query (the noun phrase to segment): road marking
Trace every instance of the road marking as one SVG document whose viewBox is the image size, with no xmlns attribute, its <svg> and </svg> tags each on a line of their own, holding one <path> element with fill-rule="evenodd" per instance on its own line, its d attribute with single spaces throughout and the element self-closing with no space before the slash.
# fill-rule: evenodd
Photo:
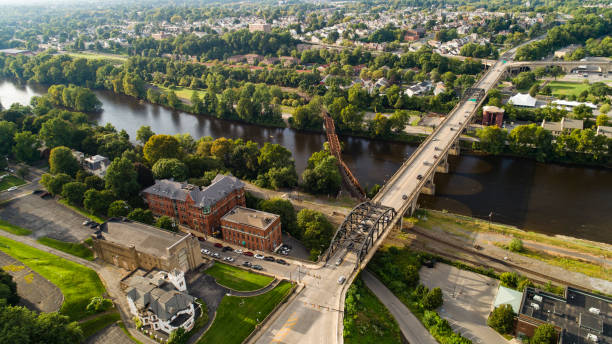
<svg viewBox="0 0 612 344">
<path fill-rule="evenodd" d="M 276 334 L 272 340 L 271 343 L 280 343 L 289 333 L 292 328 L 296 325 L 299 318 L 298 316 L 295 316 L 295 312 L 293 312 L 283 326 Z"/>
</svg>

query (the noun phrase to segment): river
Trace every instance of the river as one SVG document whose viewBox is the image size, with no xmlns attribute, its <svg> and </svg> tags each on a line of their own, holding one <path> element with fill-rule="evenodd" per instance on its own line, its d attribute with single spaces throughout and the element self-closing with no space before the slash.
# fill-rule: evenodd
<svg viewBox="0 0 612 344">
<path fill-rule="evenodd" d="M 612 171 L 608 169 L 542 164 L 531 160 L 506 157 L 484 157 L 469 155 L 450 158 L 450 173 L 435 175 L 436 196 L 421 196 L 419 203 L 424 207 L 484 218 L 492 212 L 492 220 L 548 234 L 559 234 L 603 242 L 612 243 Z M 326 139 L 324 134 L 299 132 L 286 128 L 270 128 L 174 111 L 155 105 L 139 102 L 130 97 L 117 95 L 103 91 L 95 91 L 103 105 L 103 112 L 90 117 L 101 126 L 111 122 L 118 130 L 125 129 L 133 140 L 139 126 L 149 125 L 154 132 L 166 134 L 189 133 L 196 139 L 203 136 L 238 138 L 255 141 L 261 144 L 268 142 L 281 144 L 293 152 L 298 173 L 302 172 L 310 155 L 321 149 Z M 341 137 L 346 146 L 342 156 L 362 185 L 367 186 L 383 182 L 398 169 L 404 159 L 416 149 L 414 145 L 373 140 L 351 137 Z M 38 85 L 21 86 L 8 81 L 0 81 L 0 101 L 5 108 L 16 102 L 28 104 L 31 97 L 45 92 L 45 87 Z"/>
</svg>

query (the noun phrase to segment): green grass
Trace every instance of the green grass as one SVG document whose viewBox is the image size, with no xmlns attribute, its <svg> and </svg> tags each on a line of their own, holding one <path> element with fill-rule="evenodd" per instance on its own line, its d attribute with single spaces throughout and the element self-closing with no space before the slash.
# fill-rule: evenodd
<svg viewBox="0 0 612 344">
<path fill-rule="evenodd" d="M 93 261 L 93 252 L 87 247 L 83 243 L 78 243 L 66 242 L 47 237 L 42 237 L 37 239 L 37 242 L 50 247 L 64 252 L 87 260 Z"/>
<path fill-rule="evenodd" d="M 557 97 L 563 95 L 567 96 L 572 95 L 579 96 L 582 91 L 588 90 L 590 84 L 587 84 L 580 82 L 552 81 L 547 84 L 551 89 L 553 95 Z"/>
<path fill-rule="evenodd" d="M 24 236 L 30 235 L 32 232 L 29 230 L 12 224 L 4 220 L 0 220 L 0 229 L 13 234 L 15 235 Z"/>
<path fill-rule="evenodd" d="M 6 175 L 5 177 L 0 180 L 0 191 L 2 191 L 6 190 L 11 187 L 15 186 L 19 186 L 24 184 L 27 182 L 15 176 L 10 175 Z"/>
<path fill-rule="evenodd" d="M 228 288 L 239 291 L 252 291 L 260 289 L 270 284 L 275 279 L 268 276 L 258 274 L 226 264 L 216 262 L 213 266 L 205 271 L 205 273 L 215 278 L 217 283 Z"/>
<path fill-rule="evenodd" d="M 119 323 L 118 321 L 118 325 L 129 338 L 134 342 L 138 344 L 144 344 L 141 342 L 132 335 L 127 329 L 125 325 L 121 320 Z"/>
<path fill-rule="evenodd" d="M 369 289 L 364 284 L 359 278 L 350 288 L 351 288 L 347 294 L 347 299 L 351 296 L 354 307 L 346 307 L 347 311 L 344 322 L 344 342 L 348 344 L 376 343 L 381 344 L 402 343 L 400 330 L 396 321 L 387 309 Z"/>
<path fill-rule="evenodd" d="M 178 98 L 189 101 L 194 91 L 196 91 L 199 97 L 203 98 L 206 92 L 205 90 L 193 89 L 187 87 L 175 86 L 172 88 L 156 84 L 157 87 L 166 92 L 169 92 L 170 90 L 174 91 Z"/>
<path fill-rule="evenodd" d="M 197 343 L 202 344 L 222 343 L 227 344 L 240 344 L 254 330 L 256 325 L 262 322 L 265 317 L 282 301 L 288 296 L 293 286 L 288 282 L 284 281 L 272 290 L 262 295 L 251 297 L 247 297 L 225 296 L 221 302 L 217 312 L 215 320 L 209 329 L 200 339 Z"/>
<path fill-rule="evenodd" d="M 88 315 L 85 309 L 91 298 L 95 296 L 99 296 L 105 294 L 105 288 L 94 270 L 24 244 L 0 236 L 0 250 L 21 262 L 48 280 L 59 288 L 64 296 L 64 301 L 59 312 L 66 315 L 72 320 L 78 320 Z"/>
<path fill-rule="evenodd" d="M 100 224 L 106 221 L 104 218 L 91 213 L 88 211 L 80 207 L 75 206 L 71 204 L 66 200 L 61 198 L 58 202 L 62 204 L 76 212 L 88 218 L 93 221 L 100 223 Z"/>
<path fill-rule="evenodd" d="M 105 328 L 121 319 L 120 314 L 116 311 L 111 313 L 103 314 L 99 316 L 83 322 L 79 324 L 83 332 L 85 339 L 91 336 Z"/>
<path fill-rule="evenodd" d="M 90 60 L 105 60 L 117 63 L 123 63 L 127 61 L 128 57 L 123 55 L 109 54 L 96 53 L 78 52 L 71 52 L 66 54 L 74 58 L 84 58 Z"/>
</svg>

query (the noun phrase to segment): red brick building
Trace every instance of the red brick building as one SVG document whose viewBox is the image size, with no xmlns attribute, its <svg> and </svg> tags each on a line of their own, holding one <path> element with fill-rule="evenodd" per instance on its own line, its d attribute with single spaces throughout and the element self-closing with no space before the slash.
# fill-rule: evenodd
<svg viewBox="0 0 612 344">
<path fill-rule="evenodd" d="M 501 108 L 494 106 L 483 106 L 483 116 L 482 125 L 488 126 L 495 125 L 501 128 L 503 124 L 503 118 L 505 110 Z"/>
<path fill-rule="evenodd" d="M 202 187 L 170 180 L 156 180 L 155 184 L 142 191 L 142 195 L 154 215 L 161 216 L 165 215 L 174 218 L 176 222 L 189 228 L 188 232 L 201 237 L 214 234 L 220 230 L 220 218 L 236 206 L 245 206 L 245 196 L 244 185 L 238 178 L 218 174 L 208 187 Z"/>
<path fill-rule="evenodd" d="M 253 250 L 272 251 L 282 243 L 280 216 L 265 212 L 237 206 L 221 218 L 221 225 L 223 236 L 223 240 Z"/>
</svg>

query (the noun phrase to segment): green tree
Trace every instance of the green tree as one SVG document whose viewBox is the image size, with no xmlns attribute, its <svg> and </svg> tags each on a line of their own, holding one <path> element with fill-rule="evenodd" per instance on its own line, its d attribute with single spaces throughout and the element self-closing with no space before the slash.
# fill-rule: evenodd
<svg viewBox="0 0 612 344">
<path fill-rule="evenodd" d="M 75 157 L 73 156 L 72 151 L 68 148 L 63 146 L 59 146 L 52 149 L 50 153 L 49 161 L 50 171 L 53 174 L 64 173 L 74 177 L 79 169 L 79 163 Z"/>
<path fill-rule="evenodd" d="M 62 173 L 56 174 L 58 175 L 43 174 L 41 178 L 41 184 L 53 195 L 57 195 L 61 193 L 64 185 L 72 181 L 72 179 L 69 175 Z"/>
<path fill-rule="evenodd" d="M 127 217 L 128 215 L 132 210 L 131 206 L 125 201 L 123 200 L 116 200 L 111 203 L 108 207 L 108 209 L 107 213 L 108 217 Z"/>
<path fill-rule="evenodd" d="M 58 117 L 48 120 L 43 123 L 39 133 L 39 136 L 41 140 L 47 147 L 51 148 L 59 146 L 67 146 L 71 145 L 73 137 L 74 132 L 73 125 L 68 121 Z"/>
<path fill-rule="evenodd" d="M 87 185 L 83 183 L 79 182 L 68 182 L 62 186 L 61 196 L 64 198 L 71 204 L 78 206 L 82 205 L 84 194 L 87 189 Z"/>
<path fill-rule="evenodd" d="M 137 130 L 136 134 L 136 138 L 141 144 L 145 145 L 151 137 L 155 135 L 150 126 L 142 126 Z"/>
<path fill-rule="evenodd" d="M 104 298 L 105 297 L 100 296 L 96 296 L 91 298 L 89 303 L 86 308 L 86 311 L 92 314 L 99 313 L 103 312 L 113 307 L 113 303 L 112 300 Z"/>
<path fill-rule="evenodd" d="M 0 155 L 7 155 L 10 153 L 13 146 L 15 142 L 14 138 L 17 131 L 17 127 L 15 123 L 4 121 L 0 121 Z"/>
<path fill-rule="evenodd" d="M 99 215 L 107 214 L 108 209 L 110 205 L 114 200 L 114 195 L 111 190 L 107 190 L 99 191 L 94 189 L 90 189 L 85 192 L 83 203 L 84 207 L 89 211 L 95 214 L 101 214 Z"/>
<path fill-rule="evenodd" d="M 513 289 L 517 289 L 519 281 L 519 277 L 517 273 L 515 272 L 505 272 L 500 275 L 500 281 L 503 286 Z"/>
<path fill-rule="evenodd" d="M 83 182 L 87 185 L 87 189 L 91 189 L 102 190 L 105 188 L 105 183 L 104 179 L 94 175 L 84 177 Z"/>
<path fill-rule="evenodd" d="M 262 200 L 258 205 L 258 209 L 275 214 L 279 215 L 281 222 L 282 230 L 290 234 L 295 237 L 300 238 L 300 233 L 298 232 L 296 220 L 297 220 L 295 209 L 290 201 L 278 198 L 274 198 L 267 200 Z"/>
<path fill-rule="evenodd" d="M 596 125 L 599 126 L 607 126 L 609 122 L 609 116 L 608 116 L 605 114 L 601 114 L 597 116 L 596 121 Z"/>
<path fill-rule="evenodd" d="M 55 312 L 49 313 L 38 313 L 19 306 L 6 306 L 0 308 L 0 333 L 2 333 L 3 343 L 10 344 L 35 343 L 56 344 L 76 344 L 80 343 L 84 340 L 83 333 L 77 322 L 70 322 L 68 317 Z"/>
<path fill-rule="evenodd" d="M 7 305 L 15 305 L 21 300 L 17 292 L 17 284 L 13 281 L 13 277 L 7 272 L 1 269 L 0 270 L 0 307 Z"/>
<path fill-rule="evenodd" d="M 443 304 L 443 299 L 442 290 L 439 288 L 435 288 L 431 290 L 423 297 L 422 301 L 423 307 L 427 310 L 433 310 L 439 307 Z"/>
<path fill-rule="evenodd" d="M 309 209 L 302 209 L 297 216 L 297 225 L 301 232 L 301 240 L 310 251 L 312 260 L 315 260 L 327 247 L 333 235 L 334 229 L 333 225 L 329 221 L 323 214 L 317 211 Z"/>
<path fill-rule="evenodd" d="M 151 136 L 144 146 L 143 149 L 143 153 L 146 160 L 152 165 L 160 159 L 165 158 L 169 159 L 176 158 L 178 159 L 181 158 L 182 154 L 179 141 L 174 137 L 170 135 L 158 135 L 160 134 Z"/>
<path fill-rule="evenodd" d="M 509 334 L 513 332 L 514 326 L 514 318 L 515 314 L 512 307 L 508 304 L 502 304 L 494 309 L 488 317 L 487 324 L 498 332 L 502 334 Z"/>
<path fill-rule="evenodd" d="M 15 134 L 14 139 L 14 145 L 12 151 L 15 157 L 16 158 L 27 163 L 31 163 L 39 159 L 39 155 L 38 148 L 40 147 L 40 143 L 37 136 L 33 134 L 29 131 L 23 131 Z"/>
<path fill-rule="evenodd" d="M 521 239 L 517 238 L 513 238 L 511 242 L 509 243 L 508 248 L 510 251 L 519 253 L 523 251 L 524 249 L 523 243 Z"/>
<path fill-rule="evenodd" d="M 141 208 L 136 208 L 128 214 L 128 218 L 132 220 L 151 225 L 155 222 L 155 220 L 151 211 L 152 210 L 144 210 Z"/>
<path fill-rule="evenodd" d="M 553 344 L 557 343 L 557 334 L 555 329 L 553 325 L 549 324 L 542 324 L 536 329 L 533 336 L 528 343 L 533 344 Z"/>
<path fill-rule="evenodd" d="M 167 344 L 186 344 L 189 338 L 189 333 L 188 333 L 181 327 L 180 327 L 175 330 L 171 332 L 167 342 Z"/>
<path fill-rule="evenodd" d="M 137 181 L 137 176 L 133 163 L 126 158 L 116 158 L 109 166 L 107 169 L 105 178 L 106 188 L 112 191 L 115 195 L 121 199 L 127 199 L 137 194 L 140 188 L 140 187 Z"/>
<path fill-rule="evenodd" d="M 159 159 L 153 166 L 152 170 L 153 174 L 156 179 L 163 179 L 174 178 L 175 180 L 182 181 L 186 180 L 188 176 L 188 172 L 187 167 L 184 163 L 177 159 Z"/>
<path fill-rule="evenodd" d="M 479 144 L 481 149 L 486 152 L 492 154 L 497 155 L 502 153 L 505 148 L 505 144 L 507 136 L 507 131 L 496 126 L 489 126 L 477 130 L 476 134 L 480 140 Z"/>
<path fill-rule="evenodd" d="M 175 232 L 179 230 L 178 229 L 173 219 L 170 217 L 164 215 L 160 217 L 156 220 L 155 225 L 160 228 Z"/>
<path fill-rule="evenodd" d="M 330 154 L 329 151 L 324 150 L 312 154 L 308 161 L 307 167 L 302 174 L 302 178 L 304 182 L 304 187 L 309 191 L 313 193 L 326 194 L 336 194 L 340 189 L 342 178 L 338 169 L 337 163 L 337 159 Z"/>
</svg>

